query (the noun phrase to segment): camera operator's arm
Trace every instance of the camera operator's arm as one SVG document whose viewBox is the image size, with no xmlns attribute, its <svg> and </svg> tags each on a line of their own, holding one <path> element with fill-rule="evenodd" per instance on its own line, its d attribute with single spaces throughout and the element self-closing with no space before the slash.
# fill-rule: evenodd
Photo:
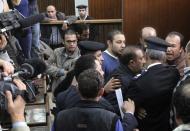
<svg viewBox="0 0 190 131">
<path fill-rule="evenodd" d="M 10 74 L 14 73 L 14 68 L 12 64 L 11 63 L 4 60 L 0 59 L 0 68 L 2 68 L 4 75 L 7 76 Z"/>
<path fill-rule="evenodd" d="M 25 103 L 24 99 L 23 99 L 19 94 L 13 102 L 11 91 L 10 93 L 10 91 L 6 91 L 6 94 L 8 102 L 8 111 L 11 117 L 13 127 L 12 125 L 12 131 L 30 131 L 30 130 L 25 121 L 24 115 Z M 26 90 L 26 85 L 21 81 L 17 79 L 15 79 L 14 82 L 20 90 Z"/>
<path fill-rule="evenodd" d="M 4 34 L 0 34 L 0 50 L 4 49 L 7 44 L 7 42 L 6 38 Z"/>
</svg>

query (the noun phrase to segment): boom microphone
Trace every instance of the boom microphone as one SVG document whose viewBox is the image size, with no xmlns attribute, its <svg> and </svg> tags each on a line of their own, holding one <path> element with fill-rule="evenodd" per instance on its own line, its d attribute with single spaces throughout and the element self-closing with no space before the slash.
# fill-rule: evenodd
<svg viewBox="0 0 190 131">
<path fill-rule="evenodd" d="M 47 68 L 45 62 L 41 61 L 43 60 L 37 59 L 31 59 L 27 60 L 23 63 L 25 64 L 22 64 L 20 68 L 16 70 L 16 72 L 10 77 L 13 78 L 18 76 L 21 77 L 25 79 L 28 79 L 33 78 L 40 74 L 45 72 L 46 68 Z"/>
<path fill-rule="evenodd" d="M 0 24 L 0 28 L 1 26 L 1 24 L 4 26 L 4 28 L 1 28 L 0 29 L 0 33 L 4 33 L 4 32 L 19 28 L 26 28 L 31 26 L 37 23 L 42 21 L 44 18 L 45 17 L 41 14 L 35 15 L 29 17 L 23 18 L 23 16 L 16 10 L 14 10 L 12 11 L 0 14 L 0 20 L 1 23 Z M 5 19 L 3 20 L 1 20 L 1 19 Z"/>
<path fill-rule="evenodd" d="M 47 68 L 46 63 L 45 62 L 41 60 L 36 58 L 37 59 L 29 59 L 24 62 L 32 66 L 34 70 L 33 74 L 29 77 L 35 77 L 40 74 L 45 72 Z"/>
</svg>

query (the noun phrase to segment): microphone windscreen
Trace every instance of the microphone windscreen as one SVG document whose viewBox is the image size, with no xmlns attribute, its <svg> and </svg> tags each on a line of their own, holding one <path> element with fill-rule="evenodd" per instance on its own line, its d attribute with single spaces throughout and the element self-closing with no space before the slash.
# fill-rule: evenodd
<svg viewBox="0 0 190 131">
<path fill-rule="evenodd" d="M 24 62 L 24 63 L 28 63 L 29 64 L 33 67 L 34 71 L 33 75 L 31 76 L 34 77 L 35 77 L 40 74 L 45 72 L 47 68 L 46 63 L 40 59 L 36 59 L 38 58 L 34 59 L 29 59 Z"/>
<path fill-rule="evenodd" d="M 40 14 L 36 15 L 34 15 L 23 19 L 19 20 L 19 22 L 21 26 L 21 28 L 26 28 L 31 26 L 42 21 L 44 19 L 44 15 Z"/>
<path fill-rule="evenodd" d="M 27 77 L 32 77 L 34 73 L 34 69 L 30 64 L 26 63 L 25 63 L 20 66 L 22 67 L 20 67 L 23 72 L 27 73 L 28 74 L 24 76 Z M 27 76 L 28 75 L 30 76 Z"/>
</svg>

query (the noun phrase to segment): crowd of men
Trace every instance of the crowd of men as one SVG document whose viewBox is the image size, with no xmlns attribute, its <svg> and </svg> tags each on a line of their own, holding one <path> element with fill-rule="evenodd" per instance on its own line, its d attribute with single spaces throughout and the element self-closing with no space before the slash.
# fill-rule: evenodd
<svg viewBox="0 0 190 131">
<path fill-rule="evenodd" d="M 189 58 L 190 44 L 184 43 L 184 39 L 181 33 L 173 31 L 168 34 L 165 39 L 160 38 L 156 31 L 153 27 L 142 27 L 140 39 L 138 44 L 128 45 L 126 42 L 126 37 L 122 31 L 118 30 L 110 31 L 107 35 L 106 43 L 93 41 L 98 35 L 94 26 L 83 24 L 73 24 L 75 20 L 79 20 L 94 19 L 87 15 L 87 5 L 78 5 L 79 17 L 71 16 L 67 16 L 63 13 L 57 11 L 54 5 L 48 5 L 44 14 L 45 21 L 65 20 L 62 26 L 44 26 L 41 30 L 41 41 L 38 36 L 39 36 L 38 24 L 33 26 L 33 37 L 29 37 L 31 33 L 29 29 L 25 39 L 18 34 L 16 37 L 21 45 L 23 51 L 24 59 L 30 59 L 33 55 L 46 63 L 47 67 L 45 74 L 49 76 L 51 89 L 54 98 L 52 98 L 56 105 L 55 118 L 51 131 L 73 131 L 77 130 L 98 131 L 124 131 L 173 131 L 179 131 L 190 130 L 190 106 L 189 91 L 190 87 L 189 78 L 190 80 Z M 10 91 L 3 92 L 7 99 L 8 107 L 8 113 L 10 114 L 12 122 L 12 130 L 25 131 L 30 130 L 25 121 L 24 115 L 25 101 L 19 94 L 14 100 Z M 7 44 L 9 44 L 5 34 L 0 34 L 0 66 L 2 70 L 1 75 L 8 76 L 14 73 L 14 63 L 16 62 L 9 57 L 10 52 L 6 50 Z M 19 90 L 26 90 L 26 85 L 18 79 L 13 80 Z M 0 0 L 0 5 L 3 9 L 0 13 L 7 11 L 8 6 L 6 0 Z M 12 3 L 19 9 L 25 4 L 26 0 L 21 0 Z M 42 58 L 38 55 L 43 52 L 42 45 L 50 51 Z M 36 3 L 29 0 L 33 5 L 29 7 L 36 7 Z M 33 45 L 34 49 L 31 53 L 31 46 Z M 30 43 L 25 42 L 31 39 Z M 22 45 L 24 44 L 31 44 L 31 45 Z"/>
</svg>

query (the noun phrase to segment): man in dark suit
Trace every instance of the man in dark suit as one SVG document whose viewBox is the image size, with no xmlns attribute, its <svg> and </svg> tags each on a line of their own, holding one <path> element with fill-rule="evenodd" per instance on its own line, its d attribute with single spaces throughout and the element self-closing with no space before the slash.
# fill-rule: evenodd
<svg viewBox="0 0 190 131">
<path fill-rule="evenodd" d="M 64 46 L 62 45 L 63 41 L 62 37 L 64 34 L 64 32 L 62 28 L 62 27 L 61 23 L 60 25 L 42 25 L 41 28 L 41 40 L 45 42 L 47 44 L 54 50 L 56 48 Z M 43 14 L 45 18 L 44 19 L 45 23 L 46 21 L 48 22 L 60 20 L 66 20 L 66 17 L 64 13 L 57 11 L 55 6 L 51 5 L 48 5 L 46 9 L 46 12 L 45 13 L 41 13 Z"/>
<path fill-rule="evenodd" d="M 85 5 L 79 5 L 75 7 L 78 9 L 79 16 L 77 17 L 79 21 L 80 20 L 89 20 L 94 19 L 90 16 L 88 16 L 87 11 L 87 6 Z"/>
<path fill-rule="evenodd" d="M 165 53 L 169 44 L 167 43 L 163 40 L 157 37 L 149 37 L 145 39 L 145 40 L 147 44 L 146 54 L 147 58 L 147 65 L 148 63 L 147 71 L 132 80 L 132 81 L 127 92 L 127 97 L 132 99 L 135 101 L 137 108 L 143 108 L 145 109 L 147 114 L 145 118 L 141 119 L 138 119 L 140 131 L 169 131 L 171 130 L 169 122 L 170 116 L 170 107 L 172 94 L 173 90 L 180 78 L 179 72 L 178 71 L 175 67 L 171 66 L 164 65 L 166 58 L 166 53 Z"/>
<path fill-rule="evenodd" d="M 123 51 L 120 57 L 119 58 L 120 65 L 112 72 L 111 77 L 112 78 L 118 79 L 121 80 L 121 86 L 118 88 L 121 88 L 122 92 L 122 96 L 125 97 L 125 94 L 129 84 L 133 77 L 140 73 L 142 70 L 145 63 L 144 55 L 143 51 L 139 48 L 134 46 L 127 46 Z M 105 98 L 113 105 L 114 109 L 117 114 L 120 114 L 119 108 L 117 100 L 116 94 L 114 91 L 115 89 L 111 92 L 106 91 Z"/>
</svg>

